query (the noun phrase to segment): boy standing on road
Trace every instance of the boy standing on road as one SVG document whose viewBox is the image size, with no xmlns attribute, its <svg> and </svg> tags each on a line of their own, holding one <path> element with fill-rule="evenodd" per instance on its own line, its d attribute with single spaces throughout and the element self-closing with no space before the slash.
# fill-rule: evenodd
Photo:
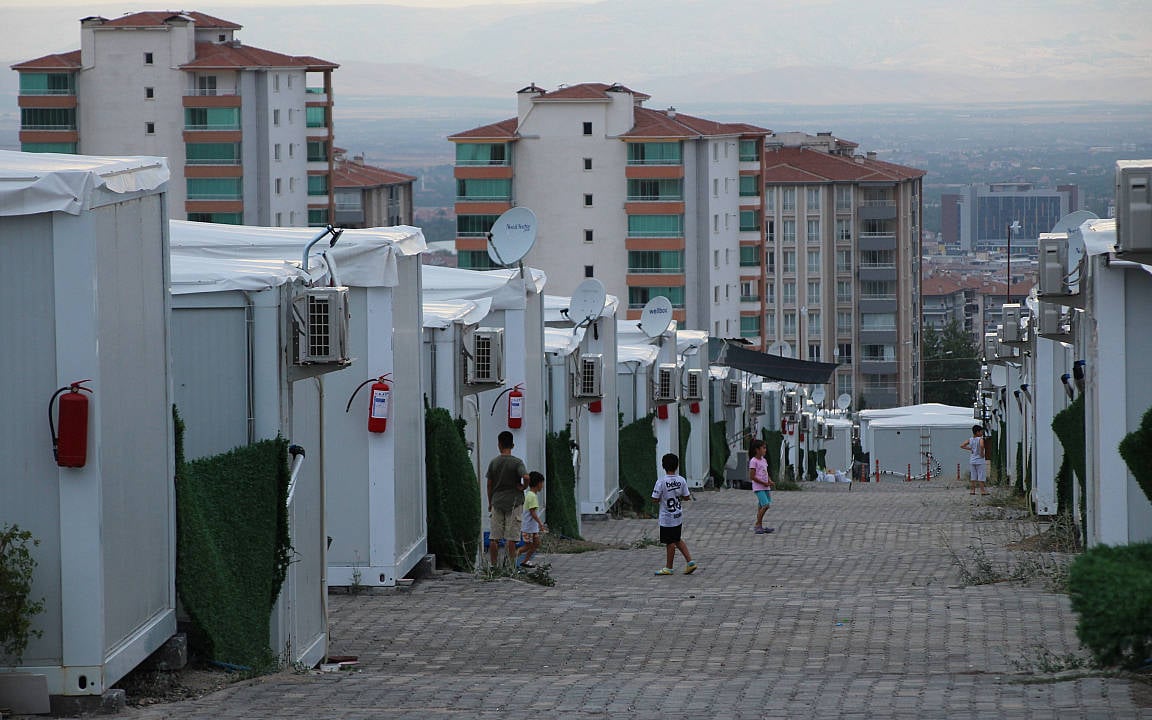
<svg viewBox="0 0 1152 720">
<path fill-rule="evenodd" d="M 975 495 L 978 485 L 982 495 L 989 495 L 986 483 L 986 454 L 985 441 L 983 435 L 983 429 L 981 425 L 974 425 L 972 429 L 973 436 L 962 444 L 961 448 L 970 451 L 970 494 Z"/>
<path fill-rule="evenodd" d="M 522 460 L 511 453 L 515 439 L 510 431 L 501 431 L 498 436 L 499 455 L 491 461 L 486 472 L 488 507 L 491 519 L 489 542 L 489 557 L 491 566 L 496 567 L 499 551 L 499 541 L 504 540 L 509 566 L 514 568 L 517 551 L 516 544 L 520 535 L 521 513 L 528 473 Z"/>
<path fill-rule="evenodd" d="M 655 572 L 655 575 L 672 575 L 675 552 L 678 548 L 687 563 L 683 574 L 692 574 L 698 566 L 692 559 L 687 546 L 681 536 L 683 518 L 681 498 L 692 499 L 685 478 L 677 474 L 679 461 L 676 454 L 668 453 L 662 457 L 662 466 L 666 474 L 658 480 L 652 492 L 652 500 L 659 505 L 660 542 L 666 545 L 666 566 Z"/>
<path fill-rule="evenodd" d="M 529 488 L 524 494 L 524 500 L 521 530 L 521 539 L 525 545 L 520 552 L 524 559 L 517 563 L 519 567 L 531 569 L 537 566 L 530 560 L 541 545 L 541 533 L 547 531 L 547 525 L 541 519 L 538 513 L 540 506 L 538 494 L 543 490 L 545 479 L 543 474 L 537 471 L 531 471 L 529 475 Z"/>
<path fill-rule="evenodd" d="M 758 502 L 758 509 L 754 530 L 755 534 L 764 534 L 773 532 L 774 528 L 765 528 L 762 523 L 764 515 L 771 505 L 771 490 L 774 486 L 768 470 L 768 464 L 766 458 L 767 449 L 765 441 L 757 439 L 752 441 L 750 447 L 749 470 L 749 479 Z"/>
</svg>

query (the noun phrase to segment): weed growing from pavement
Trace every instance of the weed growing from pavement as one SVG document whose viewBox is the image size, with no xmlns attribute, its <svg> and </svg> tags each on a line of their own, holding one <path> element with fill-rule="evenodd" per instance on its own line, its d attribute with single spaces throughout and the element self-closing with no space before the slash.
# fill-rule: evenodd
<svg viewBox="0 0 1152 720">
<path fill-rule="evenodd" d="M 1042 581 L 1049 590 L 1055 592 L 1066 592 L 1069 558 L 1047 553 L 1027 553 L 1006 561 L 997 561 L 990 557 L 982 539 L 970 544 L 962 551 L 957 551 L 944 536 L 944 544 L 957 570 L 962 584 L 967 586 L 982 585 L 1013 581 L 1021 582 Z"/>
<path fill-rule="evenodd" d="M 1011 661 L 1013 666 L 1020 672 L 1051 674 L 1064 672 L 1072 670 L 1094 669 L 1102 669 L 1091 657 L 1074 653 L 1055 653 L 1041 645 L 1035 645 L 1027 650 L 1019 657 Z"/>
<path fill-rule="evenodd" d="M 632 542 L 629 547 L 632 549 L 641 549 L 649 547 L 659 546 L 663 544 L 659 540 L 646 535 L 637 540 Z"/>
<path fill-rule="evenodd" d="M 545 563 L 540 563 L 536 567 L 528 569 L 527 568 L 513 569 L 503 563 L 496 566 L 486 565 L 478 570 L 475 576 L 484 581 L 491 581 L 503 579 L 514 579 L 550 587 L 555 585 L 555 580 L 550 573 L 551 564 Z"/>
</svg>

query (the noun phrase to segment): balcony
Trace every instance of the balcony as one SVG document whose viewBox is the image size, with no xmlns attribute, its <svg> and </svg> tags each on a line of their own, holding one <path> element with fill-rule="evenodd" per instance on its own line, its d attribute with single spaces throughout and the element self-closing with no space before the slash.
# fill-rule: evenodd
<svg viewBox="0 0 1152 720">
<path fill-rule="evenodd" d="M 858 217 L 862 220 L 894 220 L 897 216 L 897 209 L 894 201 L 889 199 L 877 200 L 865 200 L 858 210 Z"/>
<path fill-rule="evenodd" d="M 858 249 L 862 251 L 880 251 L 895 250 L 897 246 L 895 231 L 881 231 L 879 232 L 860 232 L 858 240 Z"/>
<path fill-rule="evenodd" d="M 872 299 L 862 296 L 859 299 L 859 305 L 858 310 L 863 313 L 893 313 L 897 312 L 897 301 L 895 298 L 887 299 Z"/>
<path fill-rule="evenodd" d="M 760 295 L 740 295 L 740 302 L 745 303 L 760 303 Z"/>
</svg>

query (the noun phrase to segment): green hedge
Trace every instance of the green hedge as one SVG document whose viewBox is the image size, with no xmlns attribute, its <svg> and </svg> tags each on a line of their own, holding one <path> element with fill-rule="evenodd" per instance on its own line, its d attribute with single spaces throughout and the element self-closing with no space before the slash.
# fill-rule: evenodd
<svg viewBox="0 0 1152 720">
<path fill-rule="evenodd" d="M 1072 607 L 1079 617 L 1077 636 L 1101 664 L 1135 668 L 1144 665 L 1152 655 L 1152 542 L 1117 547 L 1097 546 L 1087 551 L 1073 562 L 1069 570 L 1069 591 Z"/>
<path fill-rule="evenodd" d="M 1015 492 L 1018 496 L 1025 496 L 1027 489 L 1024 477 L 1024 469 L 1023 442 L 1018 442 L 1016 446 L 1015 463 L 1015 484 L 1014 488 Z"/>
<path fill-rule="evenodd" d="M 649 499 L 656 480 L 655 474 L 657 466 L 657 443 L 653 430 L 653 415 L 649 414 L 622 428 L 619 437 L 619 480 L 623 498 L 636 513 L 646 517 L 651 516 L 651 512 Z"/>
<path fill-rule="evenodd" d="M 1119 446 L 1119 451 L 1137 482 L 1148 500 L 1152 503 L 1152 408 L 1144 414 L 1140 426 L 1122 440 Z"/>
<path fill-rule="evenodd" d="M 1056 485 L 1057 507 L 1057 514 L 1069 517 L 1073 516 L 1073 475 L 1067 457 L 1064 457 L 1055 478 Z"/>
<path fill-rule="evenodd" d="M 1080 490 L 1081 530 L 1082 537 L 1086 537 L 1086 456 L 1084 418 L 1084 401 L 1082 393 L 1066 408 L 1054 416 L 1051 426 L 1063 448 L 1065 461 L 1072 471 Z"/>
<path fill-rule="evenodd" d="M 426 477 L 428 544 L 429 552 L 436 555 L 437 560 L 456 570 L 472 571 L 479 547 L 481 528 L 481 497 L 479 483 L 465 444 L 462 418 L 454 421 L 447 409 L 426 407 L 425 418 L 426 448 Z"/>
<path fill-rule="evenodd" d="M 679 415 L 679 446 L 678 450 L 681 467 L 681 475 L 684 475 L 684 468 L 686 461 L 688 450 L 688 443 L 691 433 L 691 423 L 689 419 L 683 415 Z"/>
<path fill-rule="evenodd" d="M 709 460 L 709 466 L 715 486 L 719 487 L 724 485 L 726 474 L 726 464 L 730 455 L 730 451 L 727 442 L 726 421 L 717 421 L 710 424 L 709 449 L 710 453 Z"/>
<path fill-rule="evenodd" d="M 558 433 L 549 433 L 546 437 L 546 500 L 545 517 L 551 531 L 566 537 L 580 539 L 576 494 L 576 479 L 572 455 L 570 426 Z"/>
<path fill-rule="evenodd" d="M 194 627 L 190 637 L 195 652 L 218 662 L 265 670 L 276 663 L 276 654 L 270 649 L 269 619 L 291 560 L 286 501 L 289 483 L 288 442 L 282 438 L 263 441 L 191 463 L 183 463 L 183 425 L 177 416 L 177 463 L 176 474 L 177 534 L 176 588 Z"/>
<path fill-rule="evenodd" d="M 809 481 L 815 481 L 819 468 L 826 468 L 826 461 L 827 449 L 821 449 L 819 450 L 807 450 L 807 474 L 806 476 Z"/>
</svg>

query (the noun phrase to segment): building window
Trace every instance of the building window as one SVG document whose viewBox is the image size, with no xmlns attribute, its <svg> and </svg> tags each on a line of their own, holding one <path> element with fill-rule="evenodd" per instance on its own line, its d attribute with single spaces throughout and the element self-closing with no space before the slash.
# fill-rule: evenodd
<svg viewBox="0 0 1152 720">
<path fill-rule="evenodd" d="M 719 193 L 719 179 L 714 177 L 713 182 L 713 186 L 712 191 L 713 197 L 718 197 Z"/>
<path fill-rule="evenodd" d="M 593 194 L 589 193 L 585 193 L 583 196 L 583 203 L 584 207 L 593 207 Z"/>
<path fill-rule="evenodd" d="M 782 220 L 782 242 L 786 244 L 795 244 L 796 240 L 796 220 Z"/>
<path fill-rule="evenodd" d="M 808 347 L 808 361 L 819 362 L 821 361 L 821 347 L 820 343 L 810 343 Z"/>
<path fill-rule="evenodd" d="M 795 337 L 797 328 L 796 315 L 795 311 L 785 311 L 782 316 L 783 326 L 783 335 L 786 337 Z"/>
<path fill-rule="evenodd" d="M 720 266 L 719 254 L 719 250 L 713 250 L 713 267 L 718 269 Z"/>
<path fill-rule="evenodd" d="M 766 254 L 766 272 L 770 274 L 774 274 L 776 270 L 775 255 L 775 251 L 770 250 Z"/>
<path fill-rule="evenodd" d="M 775 235 L 775 220 L 767 220 L 765 224 L 765 238 L 767 243 L 774 243 L 776 238 Z"/>
<path fill-rule="evenodd" d="M 837 389 L 838 395 L 847 395 L 851 398 L 852 390 L 852 376 L 848 373 L 837 373 Z"/>
<path fill-rule="evenodd" d="M 289 192 L 294 194 L 295 190 L 295 183 L 296 177 L 289 177 Z"/>
<path fill-rule="evenodd" d="M 583 160 L 583 166 L 584 170 L 588 171 L 592 170 L 592 158 L 586 156 Z"/>
<path fill-rule="evenodd" d="M 852 282 L 845 280 L 836 280 L 836 303 L 851 303 L 852 299 Z"/>
<path fill-rule="evenodd" d="M 457 267 L 464 269 L 483 270 L 496 269 L 497 267 L 486 251 L 466 251 L 462 250 L 457 252 Z"/>
<path fill-rule="evenodd" d="M 820 221 L 817 219 L 809 219 L 807 222 L 807 242 L 810 244 L 816 244 L 821 242 L 820 225 Z"/>
<path fill-rule="evenodd" d="M 796 252 L 791 250 L 785 250 L 782 254 L 782 271 L 785 273 L 796 273 Z"/>
<path fill-rule="evenodd" d="M 154 65 L 154 54 L 151 52 L 144 52 L 144 65 Z"/>
<path fill-rule="evenodd" d="M 851 343 L 840 343 L 837 347 L 837 352 L 838 362 L 841 364 L 846 364 L 850 365 L 852 363 L 853 347 Z"/>
<path fill-rule="evenodd" d="M 739 228 L 741 232 L 755 231 L 759 231 L 761 227 L 760 210 L 741 210 L 739 216 L 740 223 Z"/>
<path fill-rule="evenodd" d="M 145 122 L 145 135 L 155 135 L 155 122 Z"/>
<path fill-rule="evenodd" d="M 213 75 L 200 75 L 196 77 L 197 85 L 196 94 L 202 96 L 213 96 L 217 95 L 217 77 Z"/>
<path fill-rule="evenodd" d="M 22 143 L 20 151 L 28 153 L 46 153 L 73 154 L 77 154 L 77 143 L 64 142 L 60 143 Z"/>
<path fill-rule="evenodd" d="M 240 108 L 185 108 L 185 130 L 240 130 Z"/>
<path fill-rule="evenodd" d="M 76 130 L 76 108 L 21 108 L 21 130 Z"/>
<path fill-rule="evenodd" d="M 776 188 L 766 186 L 763 193 L 764 197 L 765 207 L 766 212 L 770 214 L 774 214 L 776 209 Z"/>
<path fill-rule="evenodd" d="M 313 128 L 323 128 L 328 126 L 328 108 L 325 106 L 310 106 L 305 109 L 306 121 L 306 127 Z M 458 149 L 461 146 L 457 145 Z"/>
<path fill-rule="evenodd" d="M 588 278 L 592 278 L 594 275 L 594 266 L 590 265 L 584 265 L 584 277 Z"/>
<path fill-rule="evenodd" d="M 821 313 L 818 311 L 808 311 L 808 334 L 811 336 L 817 336 L 821 334 Z"/>
<path fill-rule="evenodd" d="M 288 89 L 292 89 L 293 85 L 293 76 L 290 72 L 286 77 L 287 81 L 287 87 Z"/>
<path fill-rule="evenodd" d="M 835 204 L 837 212 L 851 211 L 852 207 L 852 186 L 838 185 L 835 190 Z"/>
<path fill-rule="evenodd" d="M 755 288 L 755 283 L 752 281 L 740 281 L 740 300 L 743 302 L 755 302 L 759 300 L 759 296 Z"/>
<path fill-rule="evenodd" d="M 275 161 L 281 161 L 281 144 L 275 143 L 274 148 L 273 156 Z"/>
<path fill-rule="evenodd" d="M 836 250 L 836 273 L 852 273 L 852 252 L 849 250 Z"/>
<path fill-rule="evenodd" d="M 683 237 L 683 217 L 679 215 L 628 215 L 628 237 L 654 237 L 677 238 Z"/>
<path fill-rule="evenodd" d="M 760 183 L 759 176 L 745 175 L 739 176 L 739 196 L 744 197 L 756 197 L 759 192 Z"/>
<path fill-rule="evenodd" d="M 758 142 L 755 140 L 743 139 L 739 141 L 739 160 L 742 162 L 754 162 L 758 161 Z"/>
<path fill-rule="evenodd" d="M 145 99 L 154 99 L 155 95 L 153 87 L 145 87 Z"/>
<path fill-rule="evenodd" d="M 740 331 L 741 337 L 747 338 L 752 337 L 756 337 L 760 335 L 760 316 L 740 316 Z"/>
<path fill-rule="evenodd" d="M 511 179 L 503 179 L 459 178 L 457 182 L 457 199 L 461 201 L 507 201 L 511 199 Z"/>
<path fill-rule="evenodd" d="M 806 190 L 806 208 L 808 212 L 820 211 L 820 203 L 821 187 L 808 187 Z"/>
<path fill-rule="evenodd" d="M 838 218 L 836 221 L 836 242 L 851 242 L 852 238 L 852 223 L 850 219 L 846 219 Z"/>
<path fill-rule="evenodd" d="M 792 187 L 787 187 L 782 189 L 782 210 L 785 212 L 794 212 L 796 208 L 796 188 Z"/>
<path fill-rule="evenodd" d="M 294 143 L 288 143 L 288 152 L 289 158 L 294 158 Z"/>
<path fill-rule="evenodd" d="M 273 91 L 278 93 L 280 90 L 280 73 L 273 73 Z"/>
<path fill-rule="evenodd" d="M 644 143 L 627 143 L 627 165 L 682 165 L 682 148 L 680 142 L 646 142 Z"/>
<path fill-rule="evenodd" d="M 783 281 L 781 287 L 781 302 L 788 305 L 795 305 L 796 301 L 796 283 L 793 281 Z"/>
<path fill-rule="evenodd" d="M 678 201 L 683 199 L 683 179 L 678 178 L 674 179 L 628 179 L 626 185 L 627 201 Z"/>
<path fill-rule="evenodd" d="M 281 178 L 276 178 L 274 181 L 274 193 L 279 196 L 282 192 L 282 182 Z"/>
<path fill-rule="evenodd" d="M 718 304 L 720 302 L 719 291 L 720 290 L 719 286 L 713 286 L 714 304 Z"/>
<path fill-rule="evenodd" d="M 282 226 L 282 213 L 278 211 L 275 215 L 275 226 L 278 227 Z"/>
<path fill-rule="evenodd" d="M 667 251 L 628 251 L 628 272 L 639 274 L 680 274 L 684 272 L 684 252 L 680 250 L 671 250 Z"/>
<path fill-rule="evenodd" d="M 896 317 L 895 313 L 861 313 L 861 331 L 894 331 L 896 328 Z"/>
<path fill-rule="evenodd" d="M 808 305 L 820 305 L 821 301 L 821 280 L 809 280 L 807 284 L 807 301 Z"/>
<path fill-rule="evenodd" d="M 485 237 L 499 216 L 495 215 L 466 215 L 462 214 L 457 216 L 457 237 Z"/>
<path fill-rule="evenodd" d="M 775 304 L 776 299 L 775 292 L 775 282 L 765 282 L 765 301 L 769 304 Z"/>
<path fill-rule="evenodd" d="M 821 255 L 820 250 L 807 250 L 807 272 L 810 274 L 820 274 Z"/>
<path fill-rule="evenodd" d="M 634 309 L 643 308 L 653 297 L 663 296 L 668 298 L 674 308 L 684 308 L 684 287 L 628 287 L 629 308 Z"/>
<path fill-rule="evenodd" d="M 279 126 L 280 124 L 281 113 L 280 109 L 273 109 L 273 126 Z"/>
<path fill-rule="evenodd" d="M 329 214 L 327 208 L 310 208 L 308 211 L 308 223 L 310 227 L 325 227 L 329 222 Z"/>
<path fill-rule="evenodd" d="M 852 312 L 836 312 L 836 332 L 838 336 L 851 336 L 852 332 Z"/>
<path fill-rule="evenodd" d="M 19 77 L 19 95 L 75 95 L 75 82 L 73 73 L 42 73 L 20 72 Z"/>
<path fill-rule="evenodd" d="M 719 230 L 719 214 L 713 214 L 713 232 L 718 234 Z"/>
<path fill-rule="evenodd" d="M 329 193 L 329 179 L 327 175 L 310 175 L 307 177 L 308 185 L 308 196 L 327 196 Z"/>
<path fill-rule="evenodd" d="M 741 267 L 759 267 L 760 263 L 760 246 L 739 246 L 740 259 L 739 263 Z"/>
<path fill-rule="evenodd" d="M 187 221 L 238 225 L 242 224 L 242 213 L 238 212 L 225 212 L 207 213 L 193 212 L 186 215 Z"/>
<path fill-rule="evenodd" d="M 582 123 L 583 135 L 587 136 L 591 136 L 593 131 L 593 126 L 592 122 L 586 122 L 588 121 Z"/>
<path fill-rule="evenodd" d="M 186 178 L 186 197 L 190 200 L 242 200 L 242 178 Z"/>
<path fill-rule="evenodd" d="M 591 229 L 586 229 L 583 231 L 584 235 L 584 242 L 589 244 L 594 242 L 594 231 Z"/>
</svg>

